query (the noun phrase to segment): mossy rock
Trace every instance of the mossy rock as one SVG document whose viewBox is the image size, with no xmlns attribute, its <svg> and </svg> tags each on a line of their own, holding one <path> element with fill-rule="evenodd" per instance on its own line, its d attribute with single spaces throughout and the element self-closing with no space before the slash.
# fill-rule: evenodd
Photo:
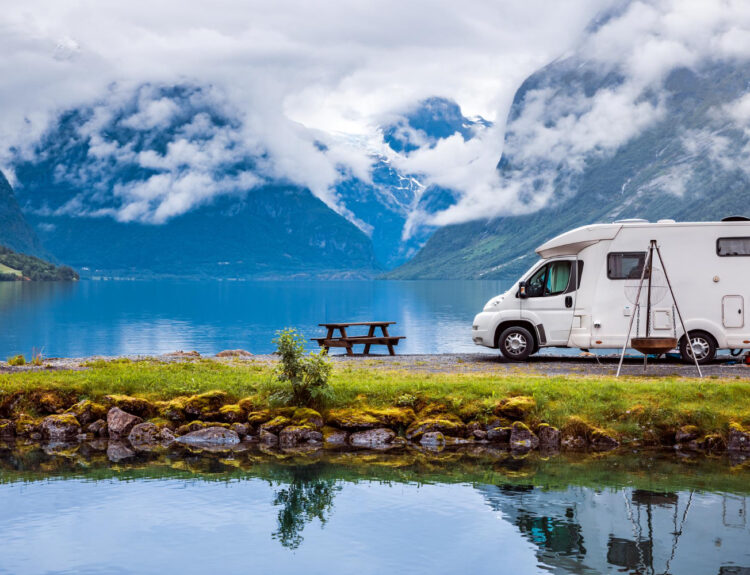
<svg viewBox="0 0 750 575">
<path fill-rule="evenodd" d="M 405 427 L 411 424 L 417 418 L 412 408 L 405 407 L 386 407 L 382 408 L 371 408 L 367 409 L 367 413 L 378 419 L 382 425 L 393 427 Z"/>
<path fill-rule="evenodd" d="M 44 418 L 36 418 L 26 415 L 22 415 L 15 420 L 16 434 L 20 436 L 28 436 L 34 433 L 41 433 L 41 426 Z"/>
<path fill-rule="evenodd" d="M 119 395 L 115 394 L 106 396 L 105 400 L 110 407 L 116 407 L 128 413 L 142 418 L 146 418 L 156 413 L 156 408 L 152 403 L 145 399 L 133 397 L 125 395 Z"/>
<path fill-rule="evenodd" d="M 495 408 L 494 413 L 499 416 L 503 416 L 515 420 L 526 420 L 530 414 L 536 407 L 536 402 L 533 397 L 525 396 L 517 396 L 503 399 Z"/>
<path fill-rule="evenodd" d="M 348 445 L 348 438 L 349 434 L 346 431 L 328 426 L 324 426 L 321 431 L 323 438 L 323 443 L 325 447 L 338 447 Z"/>
<path fill-rule="evenodd" d="M 274 417 L 273 413 L 269 410 L 261 410 L 259 411 L 253 411 L 248 414 L 246 421 L 253 429 L 257 429 L 260 425 L 269 421 Z"/>
<path fill-rule="evenodd" d="M 292 419 L 295 424 L 301 426 L 307 426 L 318 431 L 323 427 L 324 419 L 320 413 L 310 408 L 296 408 L 292 416 Z"/>
<path fill-rule="evenodd" d="M 99 419 L 105 419 L 108 411 L 105 406 L 88 400 L 81 400 L 68 409 L 66 413 L 74 415 L 81 425 L 85 426 Z"/>
<path fill-rule="evenodd" d="M 264 402 L 263 402 L 256 397 L 251 397 L 242 398 L 238 403 L 238 404 L 245 412 L 250 413 L 248 412 L 258 411 L 258 408 L 262 406 Z"/>
<path fill-rule="evenodd" d="M 181 423 L 186 420 L 185 405 L 186 398 L 178 397 L 179 398 L 174 398 L 168 401 L 157 402 L 156 405 L 157 411 L 160 416 L 174 423 Z"/>
<path fill-rule="evenodd" d="M 405 434 L 407 439 L 412 440 L 418 440 L 425 432 L 434 432 L 438 431 L 446 435 L 459 436 L 466 432 L 466 427 L 460 418 L 452 414 L 443 413 L 441 414 L 435 414 L 426 418 L 419 418 L 409 425 Z"/>
<path fill-rule="evenodd" d="M 238 404 L 223 405 L 219 410 L 220 420 L 230 423 L 238 423 L 244 421 L 247 415 L 245 410 Z"/>
<path fill-rule="evenodd" d="M 65 409 L 66 405 L 69 405 L 70 400 L 61 393 L 56 391 L 46 391 L 35 394 L 34 401 L 37 412 L 41 414 L 55 414 Z"/>
<path fill-rule="evenodd" d="M 284 416 L 280 415 L 275 417 L 269 421 L 260 425 L 259 430 L 260 432 L 264 432 L 271 433 L 277 435 L 284 428 L 292 424 L 292 420 Z"/>
<path fill-rule="evenodd" d="M 417 419 L 426 419 L 433 416 L 447 413 L 450 411 L 446 405 L 437 403 L 433 403 L 426 406 L 419 411 L 416 416 Z"/>
<path fill-rule="evenodd" d="M 185 400 L 185 411 L 188 416 L 206 416 L 215 414 L 218 415 L 219 410 L 227 402 L 227 393 L 220 390 L 213 390 L 202 394 L 191 396 Z"/>
<path fill-rule="evenodd" d="M 326 423 L 332 426 L 347 430 L 358 430 L 371 429 L 382 426 L 381 421 L 367 410 L 352 408 L 346 408 L 342 409 L 330 409 L 326 415 Z"/>
</svg>

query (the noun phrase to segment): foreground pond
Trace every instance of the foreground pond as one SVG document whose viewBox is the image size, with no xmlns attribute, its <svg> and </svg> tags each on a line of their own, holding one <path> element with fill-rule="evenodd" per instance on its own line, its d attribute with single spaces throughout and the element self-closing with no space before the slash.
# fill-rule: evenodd
<svg viewBox="0 0 750 575">
<path fill-rule="evenodd" d="M 104 443 L 76 446 L 0 445 L 0 573 L 326 573 L 613 573 L 750 574 L 750 527 L 747 522 L 750 471 L 745 462 L 703 456 L 687 462 L 652 453 L 515 458 L 507 453 L 468 452 L 334 453 L 293 454 L 252 450 L 218 453 L 183 450 L 141 454 L 117 462 L 116 451 Z"/>
</svg>

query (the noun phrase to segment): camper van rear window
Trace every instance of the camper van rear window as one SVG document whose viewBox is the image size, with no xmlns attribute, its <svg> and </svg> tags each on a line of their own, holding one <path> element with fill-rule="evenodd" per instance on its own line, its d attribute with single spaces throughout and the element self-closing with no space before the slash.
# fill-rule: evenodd
<svg viewBox="0 0 750 575">
<path fill-rule="evenodd" d="M 643 272 L 643 268 L 646 257 L 646 252 L 613 252 L 608 254 L 607 261 L 607 275 L 609 279 L 617 280 L 626 279 L 640 279 Z"/>
<path fill-rule="evenodd" d="M 728 238 L 719 238 L 717 241 L 717 254 L 722 257 L 741 256 L 750 256 L 750 237 L 732 237 Z"/>
</svg>

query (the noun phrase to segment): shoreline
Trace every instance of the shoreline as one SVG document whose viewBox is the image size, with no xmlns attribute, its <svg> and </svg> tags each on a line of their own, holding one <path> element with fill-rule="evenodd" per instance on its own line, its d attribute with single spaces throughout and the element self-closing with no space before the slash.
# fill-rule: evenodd
<svg viewBox="0 0 750 575">
<path fill-rule="evenodd" d="M 517 452 L 571 450 L 604 451 L 621 447 L 667 447 L 678 451 L 750 454 L 750 386 L 744 366 L 728 368 L 730 375 L 713 375 L 702 380 L 679 375 L 674 364 L 667 363 L 668 375 L 626 375 L 620 378 L 581 369 L 582 360 L 547 360 L 519 366 L 481 355 L 334 357 L 331 382 L 336 396 L 329 404 L 311 409 L 278 406 L 273 395 L 285 387 L 274 377 L 275 356 L 205 358 L 185 353 L 161 358 L 49 360 L 49 366 L 7 367 L 0 371 L 0 438 L 61 441 L 109 438 L 151 443 L 233 444 L 249 441 L 285 448 L 349 446 L 379 448 L 477 446 L 489 445 Z M 593 361 L 600 370 L 615 370 L 616 362 Z M 642 370 L 641 364 L 628 363 L 630 369 Z M 562 364 L 565 373 L 555 372 Z"/>
</svg>

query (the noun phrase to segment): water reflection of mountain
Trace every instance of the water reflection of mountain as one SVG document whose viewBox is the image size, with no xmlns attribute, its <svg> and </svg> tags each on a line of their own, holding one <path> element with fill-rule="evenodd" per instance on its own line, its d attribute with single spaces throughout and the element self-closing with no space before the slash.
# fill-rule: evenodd
<svg viewBox="0 0 750 575">
<path fill-rule="evenodd" d="M 750 544 L 750 528 L 747 521 L 747 497 L 732 495 L 689 492 L 663 493 L 627 488 L 619 490 L 570 487 L 561 491 L 547 491 L 531 487 L 499 485 L 477 487 L 491 507 L 516 526 L 524 537 L 536 545 L 538 560 L 554 573 L 573 573 L 588 574 L 610 572 L 638 574 L 677 573 L 689 572 L 725 575 L 750 575 L 750 568 L 741 566 L 747 563 L 747 549 Z"/>
</svg>

